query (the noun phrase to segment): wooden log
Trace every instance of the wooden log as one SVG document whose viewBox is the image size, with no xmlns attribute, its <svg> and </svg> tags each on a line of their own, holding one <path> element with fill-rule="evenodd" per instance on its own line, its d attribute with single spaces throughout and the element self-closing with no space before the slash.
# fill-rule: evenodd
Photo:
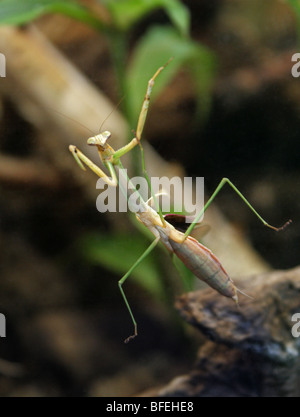
<svg viewBox="0 0 300 417">
<path fill-rule="evenodd" d="M 249 277 L 243 280 L 243 289 L 253 296 L 253 300 L 241 297 L 239 308 L 230 300 L 220 296 L 210 289 L 189 293 L 179 298 L 176 304 L 177 309 L 183 318 L 198 329 L 206 336 L 207 340 L 199 350 L 195 367 L 188 374 L 176 378 L 166 386 L 157 391 L 158 396 L 254 396 L 258 397 L 271 396 L 300 396 L 300 338 L 294 337 L 292 333 L 292 328 L 296 323 L 291 320 L 294 313 L 300 313 L 300 267 L 286 271 L 277 271 Z"/>
</svg>

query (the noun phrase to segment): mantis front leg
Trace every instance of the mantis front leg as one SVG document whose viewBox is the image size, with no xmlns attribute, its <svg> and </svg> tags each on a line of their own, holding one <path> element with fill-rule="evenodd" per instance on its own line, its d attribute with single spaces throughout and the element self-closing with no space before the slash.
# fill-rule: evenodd
<svg viewBox="0 0 300 417">
<path fill-rule="evenodd" d="M 149 81 L 138 120 L 137 129 L 135 136 L 128 144 L 115 151 L 107 142 L 111 135 L 110 131 L 105 131 L 95 136 L 91 137 L 87 140 L 87 144 L 97 148 L 100 158 L 105 166 L 109 169 L 111 175 L 111 179 L 96 165 L 88 158 L 75 146 L 71 145 L 69 148 L 80 168 L 85 170 L 84 164 L 90 168 L 96 175 L 104 180 L 108 185 L 115 186 L 118 184 L 116 174 L 114 169 L 114 165 L 120 165 L 120 158 L 131 150 L 140 143 L 141 137 L 148 111 L 151 92 L 156 78 L 169 62 L 169 60 L 164 66 L 160 67 Z"/>
<path fill-rule="evenodd" d="M 118 183 L 117 177 L 116 174 L 114 167 L 111 163 L 107 162 L 106 165 L 110 172 L 111 176 L 111 178 L 108 177 L 103 171 L 79 150 L 76 146 L 70 144 L 69 149 L 70 151 L 73 155 L 80 168 L 85 171 L 86 170 L 83 164 L 83 163 L 89 167 L 97 176 L 101 178 L 109 185 L 116 187 Z"/>
</svg>

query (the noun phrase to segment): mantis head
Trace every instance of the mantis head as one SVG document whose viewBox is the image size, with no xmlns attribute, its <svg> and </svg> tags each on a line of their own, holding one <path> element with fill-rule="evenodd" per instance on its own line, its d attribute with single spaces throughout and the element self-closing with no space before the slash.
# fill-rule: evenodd
<svg viewBox="0 0 300 417">
<path fill-rule="evenodd" d="M 107 131 L 105 131 L 93 137 L 91 137 L 87 140 L 87 144 L 90 145 L 99 146 L 104 149 L 105 149 L 107 140 L 111 137 L 111 132 Z"/>
</svg>

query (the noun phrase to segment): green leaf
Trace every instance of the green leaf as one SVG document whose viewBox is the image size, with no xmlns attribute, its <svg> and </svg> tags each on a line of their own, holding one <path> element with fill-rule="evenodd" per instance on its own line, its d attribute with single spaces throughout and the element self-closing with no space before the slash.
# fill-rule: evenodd
<svg viewBox="0 0 300 417">
<path fill-rule="evenodd" d="M 162 0 L 162 3 L 164 3 L 165 10 L 173 24 L 179 31 L 183 36 L 188 36 L 190 31 L 190 13 L 189 11 L 181 2 L 172 0 Z"/>
<path fill-rule="evenodd" d="M 164 65 L 171 57 L 174 57 L 173 61 L 160 73 L 156 80 L 152 91 L 151 100 L 153 102 L 167 84 L 183 66 L 188 68 L 194 80 L 197 93 L 197 99 L 201 117 L 205 117 L 209 110 L 212 92 L 212 88 L 215 76 L 215 60 L 214 56 L 206 47 L 187 38 L 181 37 L 174 28 L 163 26 L 155 26 L 148 31 L 135 49 L 128 71 L 127 82 L 128 112 L 131 125 L 133 126 L 138 117 L 145 94 L 147 84 L 149 80 L 160 66 Z"/>
<path fill-rule="evenodd" d="M 146 250 L 149 245 L 149 241 L 140 236 L 130 236 L 127 234 L 111 234 L 107 235 L 101 234 L 91 235 L 84 238 L 80 243 L 80 249 L 84 257 L 93 264 L 101 265 L 120 276 L 120 278 L 124 275 L 142 254 Z M 155 256 L 151 253 L 132 271 L 132 277 L 141 286 L 151 293 L 156 298 L 164 299 L 164 289 L 158 266 L 155 261 Z"/>
<path fill-rule="evenodd" d="M 299 17 L 300 13 L 300 4 L 299 0 L 286 0 L 289 5 L 290 3 L 290 5 L 298 15 Z"/>
<path fill-rule="evenodd" d="M 25 24 L 46 13 L 59 13 L 64 14 L 100 29 L 103 25 L 99 20 L 85 8 L 76 2 L 69 0 L 62 1 L 56 0 L 26 0 L 22 1 L 18 0 L 0 0 L 0 23 L 18 25 Z"/>
<path fill-rule="evenodd" d="M 140 20 L 155 9 L 163 8 L 173 24 L 183 35 L 187 36 L 190 28 L 190 15 L 188 10 L 185 5 L 178 0 L 105 0 L 104 3 L 110 12 L 114 22 L 115 26 L 122 30 L 126 30 L 130 29 L 132 25 Z"/>
</svg>

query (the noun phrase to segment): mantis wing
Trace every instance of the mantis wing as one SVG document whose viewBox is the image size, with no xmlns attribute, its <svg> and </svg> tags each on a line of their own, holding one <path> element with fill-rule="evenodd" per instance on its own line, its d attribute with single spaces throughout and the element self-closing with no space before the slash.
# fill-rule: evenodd
<svg viewBox="0 0 300 417">
<path fill-rule="evenodd" d="M 193 223 L 194 219 L 193 217 L 171 213 L 164 215 L 164 219 L 178 230 L 184 233 L 187 230 L 191 223 Z M 199 223 L 197 223 L 193 231 L 192 235 L 198 239 L 200 239 L 203 237 L 210 231 L 211 227 L 210 225 L 203 223 L 202 225 L 199 221 Z"/>
</svg>

